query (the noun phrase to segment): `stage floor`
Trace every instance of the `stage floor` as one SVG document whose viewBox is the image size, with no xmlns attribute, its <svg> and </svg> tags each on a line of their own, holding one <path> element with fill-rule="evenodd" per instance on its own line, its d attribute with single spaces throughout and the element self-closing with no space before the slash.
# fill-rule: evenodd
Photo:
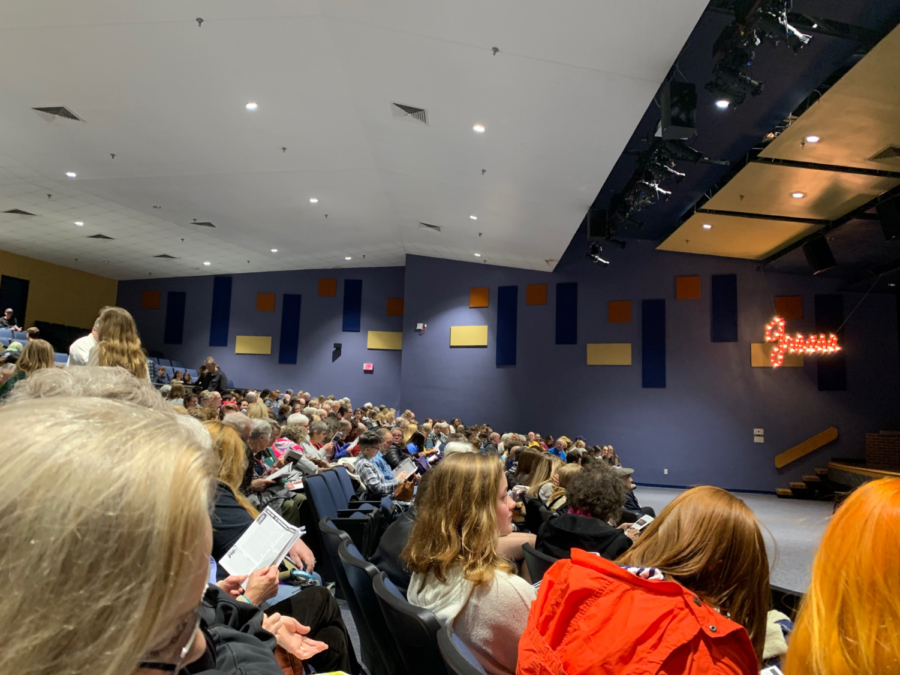
<svg viewBox="0 0 900 675">
<path fill-rule="evenodd" d="M 772 495 L 736 493 L 754 512 L 770 532 L 764 532 L 771 565 L 773 569 L 771 583 L 798 592 L 805 592 L 810 581 L 811 567 L 818 545 L 832 511 L 832 503 L 800 500 L 780 499 Z M 635 493 L 642 506 L 650 506 L 660 513 L 664 507 L 683 491 L 678 489 L 639 487 Z"/>
</svg>

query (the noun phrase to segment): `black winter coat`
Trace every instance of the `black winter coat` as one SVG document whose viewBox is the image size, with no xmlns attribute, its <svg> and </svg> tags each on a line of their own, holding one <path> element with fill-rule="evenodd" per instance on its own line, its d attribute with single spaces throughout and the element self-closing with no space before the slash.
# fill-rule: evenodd
<svg viewBox="0 0 900 675">
<path fill-rule="evenodd" d="M 559 559 L 570 558 L 572 548 L 598 553 L 605 559 L 614 560 L 632 546 L 632 541 L 622 531 L 597 518 L 567 514 L 552 518 L 541 525 L 537 533 L 535 549 L 541 552 Z"/>
<path fill-rule="evenodd" d="M 396 445 L 392 445 L 387 451 L 381 451 L 384 458 L 390 467 L 394 469 L 407 457 L 409 456 L 406 450 L 400 446 Z"/>
</svg>

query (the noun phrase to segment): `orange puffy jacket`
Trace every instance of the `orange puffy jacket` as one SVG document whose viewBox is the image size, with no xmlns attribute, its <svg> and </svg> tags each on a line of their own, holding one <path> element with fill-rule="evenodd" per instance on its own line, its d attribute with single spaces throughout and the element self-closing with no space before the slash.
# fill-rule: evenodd
<svg viewBox="0 0 900 675">
<path fill-rule="evenodd" d="M 527 626 L 519 644 L 517 675 L 660 675 L 757 674 L 757 660 L 747 632 L 743 627 L 721 615 L 680 584 L 670 581 L 643 579 L 596 555 L 573 548 L 571 559 L 555 563 L 543 578 L 538 596 L 532 605 Z"/>
</svg>

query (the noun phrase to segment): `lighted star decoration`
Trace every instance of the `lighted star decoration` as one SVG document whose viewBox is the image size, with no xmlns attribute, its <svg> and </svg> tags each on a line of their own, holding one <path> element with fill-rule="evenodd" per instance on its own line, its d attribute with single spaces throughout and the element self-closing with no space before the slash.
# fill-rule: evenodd
<svg viewBox="0 0 900 675">
<path fill-rule="evenodd" d="M 826 338 L 825 334 L 804 336 L 798 333 L 794 336 L 787 335 L 785 329 L 785 320 L 776 316 L 765 328 L 765 341 L 776 343 L 775 347 L 772 351 L 770 357 L 773 368 L 779 367 L 783 364 L 785 353 L 812 355 L 825 355 L 834 354 L 842 349 L 837 343 L 839 338 L 834 334 L 830 334 Z"/>
</svg>

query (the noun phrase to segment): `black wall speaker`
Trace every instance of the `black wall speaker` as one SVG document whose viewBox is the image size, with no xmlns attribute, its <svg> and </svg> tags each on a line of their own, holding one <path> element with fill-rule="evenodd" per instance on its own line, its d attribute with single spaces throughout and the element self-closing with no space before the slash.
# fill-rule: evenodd
<svg viewBox="0 0 900 675">
<path fill-rule="evenodd" d="M 837 266 L 835 258 L 825 237 L 818 237 L 809 241 L 803 245 L 802 249 L 808 263 L 814 274 L 818 274 L 833 268 Z"/>
<path fill-rule="evenodd" d="M 696 113 L 697 103 L 697 97 L 696 86 L 691 83 L 669 81 L 663 88 L 661 94 L 661 138 L 666 139 L 688 139 L 695 135 L 697 131 Z"/>
<path fill-rule="evenodd" d="M 877 213 L 880 220 L 884 236 L 886 240 L 895 240 L 900 239 L 900 197 L 893 197 L 895 198 L 879 203 L 876 208 Z"/>
<path fill-rule="evenodd" d="M 342 343 L 333 343 L 333 346 L 335 350 L 341 350 L 342 348 Z"/>
</svg>

